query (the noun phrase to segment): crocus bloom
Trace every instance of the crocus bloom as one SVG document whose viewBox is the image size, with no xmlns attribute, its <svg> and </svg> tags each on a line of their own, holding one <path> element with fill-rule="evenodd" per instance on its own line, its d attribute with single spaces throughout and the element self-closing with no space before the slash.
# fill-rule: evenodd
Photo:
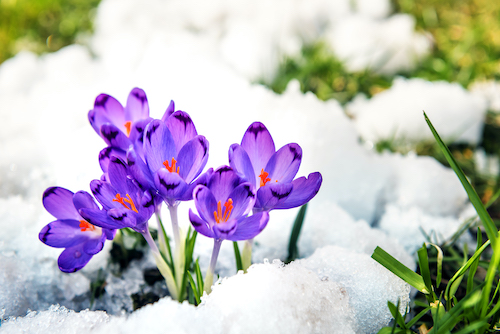
<svg viewBox="0 0 500 334">
<path fill-rule="evenodd" d="M 144 155 L 156 189 L 170 207 L 181 201 L 191 200 L 194 187 L 201 181 L 196 179 L 204 168 L 208 159 L 209 144 L 205 137 L 197 134 L 194 124 L 188 114 L 182 111 L 176 111 L 163 121 L 154 119 L 146 128 L 144 138 Z"/>
<path fill-rule="evenodd" d="M 303 177 L 293 180 L 300 166 L 302 155 L 302 151 L 299 145 L 294 143 L 288 144 L 276 151 L 272 137 L 266 127 L 261 122 L 253 122 L 244 134 L 241 144 L 232 144 L 229 150 L 229 158 L 230 166 L 252 183 L 258 190 L 254 211 L 268 211 L 274 209 L 285 209 L 297 207 L 306 203 L 316 195 L 322 183 L 322 175 L 318 172 L 309 174 L 308 178 Z"/>
<path fill-rule="evenodd" d="M 153 213 L 155 208 L 153 198 L 149 191 L 142 191 L 136 182 L 129 175 L 126 164 L 122 160 L 117 157 L 111 156 L 108 167 L 108 174 L 109 182 L 101 180 L 93 180 L 91 183 L 91 190 L 98 202 L 103 206 L 103 210 L 92 208 L 82 208 L 79 213 L 88 221 L 95 225 L 106 228 L 118 229 L 128 227 L 142 234 L 148 232 L 148 222 Z"/>
<path fill-rule="evenodd" d="M 207 185 L 198 185 L 194 190 L 193 195 L 195 203 L 199 216 L 189 209 L 189 218 L 194 228 L 200 233 L 208 237 L 218 240 L 230 240 L 234 241 L 251 239 L 261 232 L 266 225 L 269 219 L 269 212 L 259 212 L 247 217 L 252 210 L 256 199 L 255 188 L 251 183 L 244 180 L 229 166 L 223 166 L 214 171 L 208 180 Z"/>
<path fill-rule="evenodd" d="M 106 94 L 101 94 L 95 99 L 94 109 L 90 110 L 88 116 L 90 122 L 95 131 L 103 138 L 108 145 L 126 151 L 131 144 L 142 156 L 142 146 L 143 132 L 146 126 L 151 120 L 149 116 L 149 108 L 147 98 L 145 93 L 142 89 L 133 88 L 128 97 L 126 106 L 124 108 L 117 100 L 111 96 Z"/>
<path fill-rule="evenodd" d="M 94 255 L 101 251 L 106 239 L 112 240 L 115 232 L 113 229 L 101 228 L 90 223 L 79 214 L 78 210 L 84 208 L 99 209 L 91 195 L 84 191 L 80 191 L 75 194 L 67 189 L 58 187 L 51 187 L 44 192 L 42 201 L 44 206 L 48 212 L 58 219 L 50 223 L 43 228 L 39 234 L 39 239 L 44 243 L 50 246 L 65 249 L 58 258 L 58 265 L 61 271 L 69 273 L 77 271 L 84 267 Z"/>
</svg>

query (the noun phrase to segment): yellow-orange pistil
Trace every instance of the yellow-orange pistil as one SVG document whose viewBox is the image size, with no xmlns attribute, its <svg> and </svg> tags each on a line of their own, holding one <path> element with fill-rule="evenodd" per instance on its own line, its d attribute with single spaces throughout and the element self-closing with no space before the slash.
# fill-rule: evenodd
<svg viewBox="0 0 500 334">
<path fill-rule="evenodd" d="M 79 226 L 82 232 L 91 231 L 95 231 L 96 227 L 92 224 L 84 220 L 80 220 L 80 224 Z"/>
<path fill-rule="evenodd" d="M 264 169 L 261 169 L 261 174 L 259 175 L 260 181 L 260 187 L 264 186 L 267 182 L 271 181 L 270 177 L 269 179 L 268 177 L 269 173 L 265 172 Z"/>
<path fill-rule="evenodd" d="M 168 160 L 166 160 L 162 163 L 169 172 L 173 172 L 179 174 L 179 168 L 181 167 L 176 167 L 176 162 L 177 162 L 173 157 L 170 164 Z"/>
<path fill-rule="evenodd" d="M 124 125 L 126 129 L 127 133 L 126 131 L 127 136 L 130 136 L 131 131 L 131 127 L 132 123 L 131 121 L 128 121 L 124 123 Z"/>
<path fill-rule="evenodd" d="M 115 202 L 117 202 L 121 204 L 127 209 L 132 210 L 137 213 L 138 213 L 138 211 L 133 201 L 130 197 L 129 194 L 126 194 L 126 198 L 122 197 L 121 196 L 118 192 L 113 200 Z M 126 205 L 129 204 L 130 206 Z"/>
<path fill-rule="evenodd" d="M 223 214 L 221 204 L 220 200 L 217 205 L 217 211 L 214 211 L 214 217 L 217 223 L 226 222 L 229 218 L 233 208 L 232 202 L 233 204 L 233 202 L 231 198 L 230 198 L 224 203 L 224 207 L 225 209 Z"/>
</svg>

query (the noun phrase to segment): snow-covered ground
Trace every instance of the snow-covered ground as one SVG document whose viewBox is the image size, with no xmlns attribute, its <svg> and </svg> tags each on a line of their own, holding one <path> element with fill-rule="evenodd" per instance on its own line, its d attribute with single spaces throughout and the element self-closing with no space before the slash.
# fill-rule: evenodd
<svg viewBox="0 0 500 334">
<path fill-rule="evenodd" d="M 330 42 L 339 57 L 352 59 L 351 69 L 369 68 L 386 74 L 410 68 L 430 49 L 428 37 L 414 31 L 412 18 L 404 15 L 390 16 L 389 0 L 200 1 L 124 0 L 104 0 L 98 8 L 95 34 L 89 39 L 90 48 L 74 45 L 40 57 L 24 52 L 0 65 L 0 228 L 0 316 L 2 333 L 73 333 L 195 332 L 222 333 L 272 332 L 277 333 L 373 333 L 390 321 L 387 299 L 406 308 L 410 287 L 369 258 L 378 245 L 409 266 L 414 267 L 413 252 L 426 240 L 422 231 L 440 241 L 450 237 L 473 211 L 455 174 L 431 158 L 374 152 L 373 142 L 392 136 L 415 140 L 431 138 L 421 112 L 425 110 L 441 134 L 477 144 L 488 102 L 485 94 L 472 94 L 452 84 L 398 79 L 392 88 L 368 101 L 360 97 L 347 107 L 355 119 L 350 119 L 337 101 L 320 101 L 313 94 L 302 94 L 293 80 L 281 96 L 251 81 L 273 76 L 281 55 L 298 53 L 302 43 L 322 38 Z M 123 103 L 133 86 L 146 90 L 152 117 L 160 118 L 172 98 L 178 109 L 189 112 L 198 130 L 210 143 L 209 168 L 227 164 L 227 152 L 231 143 L 240 142 L 246 128 L 254 121 L 262 121 L 271 132 L 277 147 L 296 141 L 304 151 L 299 177 L 320 170 L 324 185 L 309 206 L 299 245 L 302 258 L 285 267 L 272 259 L 285 259 L 288 239 L 296 210 L 273 211 L 268 226 L 255 240 L 253 259 L 256 264 L 246 275 L 236 275 L 231 243 L 223 243 L 217 269 L 223 279 L 198 308 L 166 298 L 124 317 L 120 311 L 132 311 L 131 294 L 146 290 L 142 270 L 155 264 L 150 257 L 132 264 L 122 278 L 107 274 L 106 292 L 93 308 L 109 311 L 80 311 L 89 307 L 89 285 L 109 256 L 106 250 L 96 255 L 84 270 L 70 275 L 59 272 L 56 261 L 60 251 L 43 245 L 38 239 L 38 231 L 53 219 L 42 207 L 41 194 L 48 186 L 61 186 L 73 191 L 88 190 L 90 181 L 101 176 L 97 155 L 105 145 L 88 124 L 87 113 L 99 93 L 108 93 Z M 205 269 L 211 253 L 212 241 L 199 235 L 195 251 Z M 187 228 L 187 204 L 183 204 L 179 215 Z"/>
</svg>

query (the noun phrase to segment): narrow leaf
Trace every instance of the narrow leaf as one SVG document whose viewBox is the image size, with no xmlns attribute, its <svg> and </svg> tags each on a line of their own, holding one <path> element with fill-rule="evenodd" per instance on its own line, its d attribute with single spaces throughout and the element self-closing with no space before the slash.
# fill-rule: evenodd
<svg viewBox="0 0 500 334">
<path fill-rule="evenodd" d="M 298 241 L 305 216 L 308 204 L 304 204 L 300 209 L 298 213 L 294 222 L 289 241 L 288 250 L 288 257 L 286 262 L 290 262 L 296 259 L 299 255 L 297 243 Z"/>
<path fill-rule="evenodd" d="M 235 241 L 233 241 L 233 247 L 235 256 L 236 264 L 237 271 L 243 270 L 243 268 L 241 256 L 238 245 L 239 244 Z"/>
</svg>

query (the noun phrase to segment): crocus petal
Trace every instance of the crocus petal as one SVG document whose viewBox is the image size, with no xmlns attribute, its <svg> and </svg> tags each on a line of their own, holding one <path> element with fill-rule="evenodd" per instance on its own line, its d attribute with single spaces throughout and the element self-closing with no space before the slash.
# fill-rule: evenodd
<svg viewBox="0 0 500 334">
<path fill-rule="evenodd" d="M 175 104 L 173 100 L 171 100 L 170 103 L 161 119 L 162 122 L 166 122 L 166 121 L 175 111 Z"/>
<path fill-rule="evenodd" d="M 249 217 L 243 217 L 237 221 L 237 230 L 227 239 L 233 241 L 248 240 L 253 238 L 259 234 L 263 230 L 267 224 L 269 220 L 269 213 L 265 211 L 256 213 Z"/>
<path fill-rule="evenodd" d="M 154 177 L 155 186 L 162 196 L 167 203 L 172 204 L 177 200 L 183 197 L 185 191 L 187 191 L 188 187 L 187 183 L 176 173 L 168 171 L 164 168 L 158 170 Z"/>
<path fill-rule="evenodd" d="M 207 237 L 214 238 L 215 236 L 213 232 L 208 223 L 193 213 L 191 209 L 189 209 L 189 218 L 191 223 L 196 231 Z"/>
<path fill-rule="evenodd" d="M 85 253 L 89 254 L 94 255 L 101 251 L 103 247 L 104 243 L 104 241 L 102 237 L 100 238 L 96 238 L 88 239 L 83 245 L 83 249 Z"/>
<path fill-rule="evenodd" d="M 131 131 L 129 137 L 129 138 L 134 145 L 135 146 L 133 146 L 137 153 L 140 157 L 144 157 L 144 148 L 143 150 L 144 142 L 144 132 L 147 126 L 153 119 L 148 117 L 148 118 L 140 120 L 137 121 L 132 124 Z"/>
<path fill-rule="evenodd" d="M 159 120 L 152 120 L 146 128 L 144 138 L 144 152 L 147 164 L 152 174 L 161 168 L 166 167 L 162 164 L 167 160 L 170 164 L 172 158 L 177 158 L 174 140 L 173 141 L 172 135 L 166 125 Z"/>
<path fill-rule="evenodd" d="M 188 113 L 181 111 L 175 111 L 171 116 L 167 118 L 165 123 L 172 135 L 174 140 L 177 152 L 179 152 L 184 145 L 189 141 L 193 139 L 197 134 L 195 126 L 190 117 Z"/>
<path fill-rule="evenodd" d="M 268 161 L 275 152 L 275 147 L 274 142 L 267 128 L 261 122 L 255 122 L 249 126 L 244 135 L 242 140 L 241 145 L 248 155 L 254 169 L 255 176 L 260 175 L 261 171 L 266 165 Z"/>
<path fill-rule="evenodd" d="M 79 212 L 84 219 L 94 225 L 102 228 L 109 229 L 118 229 L 126 227 L 130 227 L 129 226 L 118 221 L 114 220 L 110 218 L 105 210 L 97 210 L 93 209 L 81 208 Z"/>
<path fill-rule="evenodd" d="M 103 207 L 106 210 L 119 206 L 120 204 L 114 201 L 113 200 L 118 192 L 116 190 L 110 183 L 104 181 L 98 180 L 94 180 L 90 182 L 90 186 L 92 193 L 97 200 Z"/>
<path fill-rule="evenodd" d="M 197 136 L 191 140 L 184 145 L 178 154 L 178 158 L 177 165 L 179 168 L 179 174 L 187 183 L 191 183 L 201 172 L 205 166 L 208 158 L 209 143 L 204 136 Z M 175 117 L 175 114 L 172 116 Z"/>
<path fill-rule="evenodd" d="M 228 240 L 235 232 L 237 228 L 237 220 L 235 219 L 230 219 L 226 222 L 223 222 L 214 224 L 212 228 L 216 239 Z"/>
<path fill-rule="evenodd" d="M 303 177 L 297 179 L 292 182 L 293 186 L 293 190 L 286 200 L 277 204 L 273 209 L 287 209 L 296 207 L 301 206 L 308 202 L 316 195 L 319 190 L 321 186 L 322 180 L 322 175 L 318 172 L 309 174 L 307 179 Z"/>
<path fill-rule="evenodd" d="M 252 163 L 247 153 L 240 144 L 234 144 L 230 146 L 228 156 L 229 154 L 229 162 L 231 167 L 243 177 L 257 187 L 258 183 L 257 177 L 260 173 L 256 175 L 253 168 Z"/>
<path fill-rule="evenodd" d="M 127 227 L 131 228 L 140 233 L 144 232 L 144 225 L 138 226 L 138 222 L 136 218 L 136 215 L 134 211 L 123 208 L 114 208 L 107 211 L 107 215 L 117 224 L 117 226 Z"/>
<path fill-rule="evenodd" d="M 58 259 L 58 265 L 60 270 L 64 272 L 69 273 L 75 272 L 83 268 L 89 261 L 93 256 L 84 252 L 83 248 L 83 244 L 80 244 L 73 247 L 67 248 L 61 253 Z"/>
<path fill-rule="evenodd" d="M 193 199 L 193 192 L 197 185 L 203 185 L 207 186 L 209 178 L 213 173 L 213 169 L 211 168 L 202 174 L 192 182 L 192 183 L 188 185 L 188 189 L 184 192 L 184 195 L 178 200 L 183 201 L 188 201 Z"/>
<path fill-rule="evenodd" d="M 88 192 L 84 191 L 79 191 L 73 195 L 73 202 L 74 206 L 77 211 L 82 208 L 88 208 L 99 209 L 99 208 L 94 199 Z"/>
<path fill-rule="evenodd" d="M 132 145 L 131 141 L 124 132 L 123 132 L 116 126 L 110 123 L 106 123 L 101 126 L 101 133 L 102 137 L 106 143 L 110 146 L 114 147 L 119 148 L 125 151 Z"/>
<path fill-rule="evenodd" d="M 278 183 L 274 184 L 270 184 L 259 188 L 257 192 L 257 198 L 254 208 L 268 211 L 272 209 L 281 203 L 283 203 L 290 194 L 291 194 L 293 187 L 292 183 L 282 184 L 284 183 Z"/>
<path fill-rule="evenodd" d="M 126 180 L 128 179 L 129 172 L 128 174 L 127 166 L 124 161 L 117 157 L 112 156 L 109 163 L 108 170 L 109 181 L 118 193 L 120 193 L 124 196 L 128 192 Z"/>
<path fill-rule="evenodd" d="M 204 221 L 208 222 L 212 225 L 216 223 L 213 213 L 217 211 L 217 201 L 209 188 L 203 185 L 199 185 L 194 189 L 193 196 L 195 201 L 195 205 L 199 215 Z"/>
<path fill-rule="evenodd" d="M 88 115 L 90 123 L 96 132 L 101 135 L 100 129 L 103 124 L 108 122 L 120 127 L 125 123 L 123 106 L 114 98 L 112 96 L 105 94 L 101 94 L 95 99 L 94 109 L 90 111 Z"/>
<path fill-rule="evenodd" d="M 233 208 L 231 213 L 231 217 L 237 219 L 242 216 L 246 216 L 252 209 L 254 205 L 256 199 L 255 190 L 254 186 L 250 182 L 246 182 L 239 185 L 229 194 L 228 198 L 231 198 L 233 202 Z"/>
<path fill-rule="evenodd" d="M 124 109 L 125 119 L 134 122 L 140 119 L 149 118 L 149 107 L 146 95 L 142 89 L 138 88 L 134 88 L 130 93 L 127 100 L 126 106 Z"/>
<path fill-rule="evenodd" d="M 80 225 L 80 221 L 69 219 L 63 220 L 57 220 L 48 224 L 40 231 L 39 235 L 39 239 L 48 246 L 60 248 L 73 246 L 80 243 L 84 242 L 89 239 L 89 233 L 82 232 L 79 226 Z"/>
<path fill-rule="evenodd" d="M 115 156 L 119 157 L 123 159 L 126 157 L 126 152 L 120 148 L 112 147 L 109 146 L 100 151 L 99 156 L 99 163 L 101 168 L 104 173 L 108 172 L 109 161 L 110 161 L 111 156 Z"/>
<path fill-rule="evenodd" d="M 214 171 L 212 176 L 209 181 L 207 187 L 212 191 L 213 195 L 216 199 L 226 201 L 229 195 L 233 190 L 236 187 L 244 181 L 241 178 L 231 167 L 227 166 L 223 166 L 218 168 Z"/>
<path fill-rule="evenodd" d="M 275 153 L 270 159 L 264 170 L 269 173 L 269 176 L 271 180 L 270 182 L 274 182 L 276 181 L 284 183 L 290 183 L 293 179 L 297 173 L 300 166 L 302 155 L 302 151 L 299 145 L 292 143 L 284 146 Z"/>
<path fill-rule="evenodd" d="M 73 219 L 77 220 L 81 219 L 78 213 L 73 204 L 73 192 L 61 187 L 51 187 L 46 189 L 43 195 L 42 200 L 44 206 L 47 211 L 51 214 L 58 219 Z"/>
</svg>

